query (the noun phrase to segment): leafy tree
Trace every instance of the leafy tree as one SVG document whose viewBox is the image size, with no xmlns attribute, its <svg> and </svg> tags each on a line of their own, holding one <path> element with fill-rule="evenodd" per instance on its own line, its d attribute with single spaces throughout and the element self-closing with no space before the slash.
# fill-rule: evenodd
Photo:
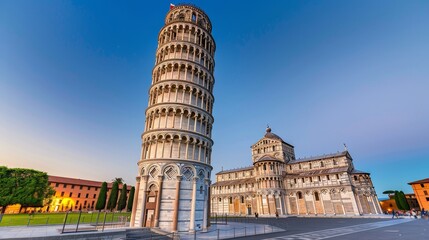
<svg viewBox="0 0 429 240">
<path fill-rule="evenodd" d="M 117 181 L 116 180 L 113 184 L 111 192 L 108 200 L 107 207 L 111 212 L 116 207 L 118 198 L 118 185 L 119 185 Z"/>
<path fill-rule="evenodd" d="M 55 193 L 52 187 L 49 186 L 48 177 L 46 173 L 31 169 L 13 168 L 9 169 L 6 167 L 0 167 L 0 206 L 2 206 L 2 212 L 4 212 L 7 205 L 15 204 L 19 204 L 23 207 L 42 207 Z"/>
<path fill-rule="evenodd" d="M 118 203 L 117 210 L 121 211 L 126 207 L 127 201 L 126 202 L 127 198 L 127 186 L 125 183 L 122 187 L 121 193 L 119 199 Z"/>
<path fill-rule="evenodd" d="M 387 190 L 382 193 L 384 194 L 393 194 L 396 192 L 392 190 Z"/>
<path fill-rule="evenodd" d="M 107 195 L 107 183 L 105 182 L 103 182 L 100 190 L 96 205 L 95 209 L 99 211 L 99 212 L 104 209 L 106 205 Z"/>
<path fill-rule="evenodd" d="M 131 188 L 128 199 L 127 209 L 128 213 L 130 211 L 132 211 L 134 196 L 135 192 L 135 188 L 134 186 L 132 187 Z"/>
<path fill-rule="evenodd" d="M 113 180 L 113 182 L 117 182 L 119 184 L 123 184 L 124 182 L 123 178 L 119 177 L 115 177 Z"/>
<path fill-rule="evenodd" d="M 14 204 L 15 201 L 13 197 L 13 192 L 15 185 L 14 179 L 12 177 L 12 169 L 8 169 L 8 168 L 4 166 L 0 166 L 0 205 L 2 208 L 1 214 L 2 212 L 2 215 L 5 211 L 7 206 L 13 204 Z"/>
</svg>

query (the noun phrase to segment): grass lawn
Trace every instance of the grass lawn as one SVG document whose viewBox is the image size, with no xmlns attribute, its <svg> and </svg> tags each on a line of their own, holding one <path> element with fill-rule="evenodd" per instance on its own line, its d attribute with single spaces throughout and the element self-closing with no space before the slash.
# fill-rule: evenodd
<svg viewBox="0 0 429 240">
<path fill-rule="evenodd" d="M 31 226 L 36 225 L 44 225 L 63 224 L 65 219 L 66 213 L 36 213 L 32 216 L 29 216 L 29 214 L 7 214 L 3 215 L 3 219 L 0 223 L 0 227 L 5 226 L 18 226 L 27 225 Z M 127 217 L 128 222 L 131 212 L 115 213 L 108 212 L 106 215 L 106 223 L 113 222 L 118 222 L 123 221 L 124 217 Z M 82 212 L 80 219 L 80 223 L 91 223 L 95 224 L 97 220 L 98 211 L 93 212 Z M 79 216 L 79 212 L 68 213 L 67 220 L 67 224 L 76 224 L 78 220 Z M 98 222 L 101 224 L 103 223 L 105 213 L 101 211 Z"/>
</svg>

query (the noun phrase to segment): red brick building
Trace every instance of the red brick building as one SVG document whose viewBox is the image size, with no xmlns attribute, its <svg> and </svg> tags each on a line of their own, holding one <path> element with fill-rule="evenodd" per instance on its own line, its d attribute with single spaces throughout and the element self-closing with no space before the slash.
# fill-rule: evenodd
<svg viewBox="0 0 429 240">
<path fill-rule="evenodd" d="M 17 213 L 20 211 L 26 211 L 33 210 L 45 212 L 74 211 L 82 210 L 83 211 L 90 211 L 95 210 L 95 206 L 97 201 L 102 184 L 102 182 L 82 179 L 54 176 L 49 176 L 49 184 L 56 192 L 49 203 L 42 208 L 30 209 L 21 209 L 20 204 L 8 206 L 5 213 Z M 107 198 L 110 196 L 112 185 L 112 183 L 108 183 L 108 191 Z M 132 186 L 127 186 L 127 200 L 131 187 Z M 119 193 L 122 188 L 123 184 L 119 184 Z M 107 200 L 106 201 L 107 206 Z"/>
</svg>

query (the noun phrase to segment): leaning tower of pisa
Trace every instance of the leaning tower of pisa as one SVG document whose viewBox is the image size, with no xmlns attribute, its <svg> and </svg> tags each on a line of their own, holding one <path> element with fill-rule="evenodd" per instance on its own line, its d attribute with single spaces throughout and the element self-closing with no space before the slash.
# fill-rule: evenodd
<svg viewBox="0 0 429 240">
<path fill-rule="evenodd" d="M 200 8 L 187 4 L 172 7 L 165 17 L 165 24 L 159 32 L 155 66 L 152 73 L 152 82 L 149 92 L 149 99 L 146 115 L 145 129 L 142 135 L 142 147 L 141 156 L 138 162 L 138 172 L 135 197 L 131 220 L 131 226 L 138 227 L 157 227 L 169 231 L 194 231 L 203 229 L 208 226 L 209 192 L 211 165 L 211 152 L 213 144 L 211 137 L 212 125 L 214 121 L 212 114 L 212 109 L 214 101 L 213 92 L 214 79 L 213 75 L 215 43 L 211 35 L 212 26 L 208 17 Z"/>
</svg>

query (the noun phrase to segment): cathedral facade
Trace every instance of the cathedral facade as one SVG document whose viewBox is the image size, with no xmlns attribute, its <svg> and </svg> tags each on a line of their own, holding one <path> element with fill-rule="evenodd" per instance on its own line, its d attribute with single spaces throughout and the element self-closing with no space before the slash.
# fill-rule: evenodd
<svg viewBox="0 0 429 240">
<path fill-rule="evenodd" d="M 211 216 L 218 214 L 239 215 L 253 215 L 257 213 L 262 216 L 287 215 L 349 215 L 378 214 L 382 213 L 369 173 L 354 169 L 353 159 L 347 150 L 340 152 L 308 158 L 296 159 L 293 146 L 272 132 L 268 127 L 263 138 L 251 146 L 253 166 L 238 169 L 224 170 L 216 174 L 216 182 L 211 185 Z"/>
<path fill-rule="evenodd" d="M 139 161 L 135 196 L 130 226 L 135 227 L 157 227 L 166 231 L 194 231 L 207 228 L 209 212 L 209 192 L 211 167 L 211 154 L 213 142 L 211 138 L 213 120 L 212 111 L 214 100 L 213 94 L 214 78 L 214 54 L 216 46 L 211 34 L 212 26 L 209 18 L 200 8 L 187 4 L 172 6 L 165 19 L 165 24 L 159 32 L 155 63 L 152 74 L 152 84 L 149 90 L 149 99 L 146 114 L 145 128 L 142 137 L 142 149 Z"/>
</svg>

